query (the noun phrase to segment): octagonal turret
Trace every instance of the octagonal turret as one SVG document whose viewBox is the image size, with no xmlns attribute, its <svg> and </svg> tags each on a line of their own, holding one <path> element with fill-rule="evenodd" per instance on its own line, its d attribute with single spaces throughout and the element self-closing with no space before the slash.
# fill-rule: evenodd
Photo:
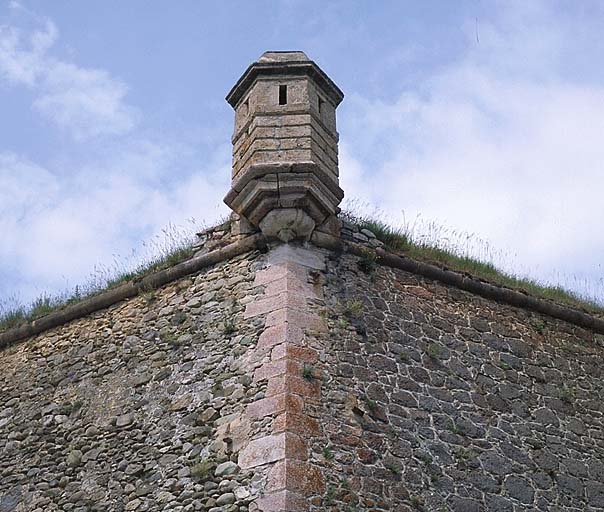
<svg viewBox="0 0 604 512">
<path fill-rule="evenodd" d="M 338 177 L 338 134 L 336 128 L 336 109 L 343 98 L 343 93 L 319 67 L 301 51 L 287 52 L 266 52 L 248 68 L 229 93 L 226 99 L 235 110 L 235 125 L 233 137 L 233 160 L 231 188 L 224 201 L 237 213 L 262 230 L 265 235 L 287 241 L 294 239 L 308 239 L 315 228 L 336 214 L 343 196 Z"/>
</svg>

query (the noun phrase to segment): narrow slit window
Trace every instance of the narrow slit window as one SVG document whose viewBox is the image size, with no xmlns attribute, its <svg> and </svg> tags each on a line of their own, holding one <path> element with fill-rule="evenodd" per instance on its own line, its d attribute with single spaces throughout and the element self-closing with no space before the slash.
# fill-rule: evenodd
<svg viewBox="0 0 604 512">
<path fill-rule="evenodd" d="M 279 105 L 286 105 L 287 103 L 287 85 L 279 85 Z"/>
<path fill-rule="evenodd" d="M 323 110 L 324 101 L 319 97 L 318 100 L 318 110 L 319 114 L 321 114 Z"/>
</svg>

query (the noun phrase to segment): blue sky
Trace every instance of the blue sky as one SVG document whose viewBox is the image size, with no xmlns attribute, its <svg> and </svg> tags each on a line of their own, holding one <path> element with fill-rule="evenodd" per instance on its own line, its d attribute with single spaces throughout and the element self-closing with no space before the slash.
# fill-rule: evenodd
<svg viewBox="0 0 604 512">
<path fill-rule="evenodd" d="M 45 291 L 57 292 L 83 281 L 100 266 L 109 266 L 160 233 L 169 224 L 186 226 L 190 218 L 210 224 L 228 211 L 220 202 L 228 187 L 233 113 L 223 98 L 246 67 L 266 50 L 300 49 L 317 62 L 347 94 L 338 111 L 342 185 L 348 198 L 379 207 L 395 221 L 415 222 L 417 232 L 450 236 L 463 232 L 488 241 L 500 263 L 543 279 L 556 279 L 589 293 L 601 293 L 604 204 L 604 67 L 604 3 L 597 1 L 352 1 L 150 1 L 52 2 L 18 0 L 0 2 L 0 301 L 16 297 L 26 301 Z"/>
</svg>

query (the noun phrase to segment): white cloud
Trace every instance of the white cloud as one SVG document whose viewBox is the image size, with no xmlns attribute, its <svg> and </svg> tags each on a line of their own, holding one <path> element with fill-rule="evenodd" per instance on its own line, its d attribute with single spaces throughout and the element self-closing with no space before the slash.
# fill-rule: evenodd
<svg viewBox="0 0 604 512">
<path fill-rule="evenodd" d="M 35 31 L 27 38 L 18 28 L 0 24 L 0 77 L 10 84 L 15 85 L 23 84 L 29 87 L 34 87 L 43 73 L 45 66 L 46 53 L 55 42 L 58 36 L 58 32 L 55 25 L 50 21 L 46 21 L 44 29 Z"/>
<path fill-rule="evenodd" d="M 87 280 L 97 264 L 111 266 L 115 259 L 126 263 L 134 248 L 141 250 L 141 242 L 156 237 L 169 224 L 183 225 L 188 218 L 196 218 L 198 229 L 222 216 L 227 209 L 219 203 L 226 189 L 229 175 L 228 164 L 218 170 L 192 167 L 189 161 L 181 161 L 177 148 L 144 142 L 126 143 L 105 160 L 90 164 L 80 170 L 74 179 L 65 179 L 61 172 L 52 172 L 18 155 L 0 152 L 0 230 L 2 237 L 0 248 L 1 271 L 11 269 L 20 283 L 19 295 L 25 301 L 45 291 L 61 291 Z M 122 173 L 123 165 L 139 165 L 145 170 L 141 173 Z M 170 179 L 175 165 L 186 169 L 179 179 Z M 0 286 L 0 298 L 10 294 Z"/>
<path fill-rule="evenodd" d="M 15 27 L 6 25 L 0 26 L 0 79 L 11 85 L 24 85 L 33 91 L 36 96 L 33 102 L 34 109 L 51 122 L 70 133 L 77 139 L 85 139 L 102 135 L 117 135 L 126 133 L 135 126 L 137 119 L 137 110 L 126 103 L 125 99 L 128 89 L 124 83 L 114 77 L 106 70 L 82 68 L 72 63 L 63 61 L 53 56 L 50 52 L 58 39 L 58 30 L 52 21 L 46 20 L 43 27 L 29 33 Z"/>
<path fill-rule="evenodd" d="M 464 58 L 431 77 L 421 91 L 402 91 L 396 103 L 387 104 L 356 96 L 348 98 L 355 122 L 354 147 L 343 144 L 341 171 L 347 195 L 364 199 L 383 208 L 400 219 L 403 208 L 408 219 L 419 215 L 440 221 L 454 229 L 462 229 L 489 238 L 495 245 L 517 255 L 516 266 L 546 280 L 555 268 L 563 273 L 596 280 L 602 278 L 601 256 L 604 252 L 604 235 L 599 225 L 604 216 L 604 202 L 601 198 L 604 187 L 604 146 L 601 141 L 604 130 L 604 85 L 583 83 L 559 72 L 559 53 L 564 44 L 564 30 L 555 25 L 549 13 L 538 11 L 542 24 L 533 25 L 512 9 L 505 11 L 500 24 L 482 26 L 481 42 L 487 49 L 486 55 L 471 44 Z M 373 157 L 377 164 L 370 168 Z"/>
<path fill-rule="evenodd" d="M 125 104 L 123 100 L 127 92 L 125 84 L 111 77 L 106 71 L 82 69 L 72 64 L 53 62 L 45 78 L 44 91 L 34 102 L 33 107 L 61 128 L 69 130 L 79 139 L 109 134 L 119 135 L 129 131 L 134 127 L 137 115 L 135 109 Z"/>
<path fill-rule="evenodd" d="M 111 267 L 115 260 L 127 265 L 143 256 L 142 241 L 154 239 L 158 245 L 170 242 L 160 233 L 168 224 L 179 225 L 195 217 L 198 229 L 224 215 L 226 207 L 220 203 L 230 177 L 229 148 L 220 146 L 204 157 L 199 154 L 199 148 L 176 142 L 165 142 L 167 134 L 162 134 L 160 143 L 150 135 L 142 136 L 135 131 L 137 112 L 125 102 L 128 87 L 105 70 L 79 67 L 54 56 L 53 49 L 58 39 L 58 30 L 50 19 L 41 25 L 35 14 L 27 12 L 27 16 L 35 18 L 38 29 L 29 31 L 10 26 L 0 26 L 0 85 L 25 87 L 34 93 L 33 108 L 45 118 L 79 139 L 130 132 L 129 138 L 115 138 L 87 144 L 87 156 L 72 155 L 66 147 L 47 164 L 34 163 L 35 158 L 0 149 L 0 300 L 11 296 L 18 286 L 18 296 L 25 302 L 43 292 L 59 292 L 86 281 L 97 266 Z M 138 248 L 137 255 L 132 256 L 133 248 Z"/>
</svg>

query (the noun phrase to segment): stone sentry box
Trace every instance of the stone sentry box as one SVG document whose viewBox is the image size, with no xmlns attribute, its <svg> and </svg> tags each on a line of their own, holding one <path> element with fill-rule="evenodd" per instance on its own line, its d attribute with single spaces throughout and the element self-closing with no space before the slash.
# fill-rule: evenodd
<svg viewBox="0 0 604 512">
<path fill-rule="evenodd" d="M 248 68 L 225 98 L 236 111 L 233 139 L 233 163 L 231 188 L 225 199 L 225 203 L 254 226 L 260 228 L 265 236 L 287 242 L 296 239 L 308 240 L 316 228 L 329 232 L 338 228 L 334 218 L 344 194 L 339 185 L 337 135 L 335 110 L 343 98 L 343 93 L 319 67 L 301 51 L 265 53 Z"/>
</svg>

